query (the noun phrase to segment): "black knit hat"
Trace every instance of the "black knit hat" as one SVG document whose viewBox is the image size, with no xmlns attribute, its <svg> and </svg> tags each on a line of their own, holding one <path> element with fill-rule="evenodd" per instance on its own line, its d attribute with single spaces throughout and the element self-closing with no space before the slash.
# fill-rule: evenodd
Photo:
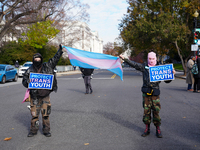
<svg viewBox="0 0 200 150">
<path fill-rule="evenodd" d="M 35 58 L 41 58 L 41 62 L 43 62 L 43 58 L 41 54 L 39 53 L 37 53 L 33 55 L 33 62 Z"/>
<path fill-rule="evenodd" d="M 33 66 L 38 69 L 42 66 L 43 62 L 43 58 L 41 54 L 39 53 L 37 53 L 33 55 L 33 62 Z M 35 61 L 34 59 L 36 58 L 40 58 L 42 60 L 40 61 Z"/>
</svg>

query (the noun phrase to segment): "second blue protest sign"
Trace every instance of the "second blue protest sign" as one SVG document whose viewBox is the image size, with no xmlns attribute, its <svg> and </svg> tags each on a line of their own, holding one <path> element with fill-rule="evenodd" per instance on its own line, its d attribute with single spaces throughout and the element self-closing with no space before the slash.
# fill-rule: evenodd
<svg viewBox="0 0 200 150">
<path fill-rule="evenodd" d="M 29 87 L 27 88 L 32 89 L 46 89 L 51 90 L 52 88 L 54 75 L 48 74 L 32 73 L 30 73 L 30 80 Z"/>
<path fill-rule="evenodd" d="M 166 65 L 161 65 L 157 66 L 149 67 L 149 70 L 150 82 L 160 81 L 169 80 L 174 80 L 173 68 L 173 64 L 168 64 Z"/>
</svg>

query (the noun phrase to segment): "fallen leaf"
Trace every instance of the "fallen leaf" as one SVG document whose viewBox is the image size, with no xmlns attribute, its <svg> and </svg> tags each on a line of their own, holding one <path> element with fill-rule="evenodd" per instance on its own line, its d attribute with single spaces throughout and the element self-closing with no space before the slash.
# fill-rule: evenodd
<svg viewBox="0 0 200 150">
<path fill-rule="evenodd" d="M 84 145 L 89 145 L 89 143 L 84 143 Z"/>
<path fill-rule="evenodd" d="M 8 141 L 12 139 L 12 137 L 8 137 L 10 138 L 5 138 L 4 141 Z"/>
<path fill-rule="evenodd" d="M 185 118 L 187 117 L 182 117 Z"/>
<path fill-rule="evenodd" d="M 12 129 L 14 129 L 13 127 Z"/>
<path fill-rule="evenodd" d="M 106 96 L 106 95 L 105 94 L 105 96 Z"/>
<path fill-rule="evenodd" d="M 99 95 L 98 97 L 100 97 Z"/>
</svg>

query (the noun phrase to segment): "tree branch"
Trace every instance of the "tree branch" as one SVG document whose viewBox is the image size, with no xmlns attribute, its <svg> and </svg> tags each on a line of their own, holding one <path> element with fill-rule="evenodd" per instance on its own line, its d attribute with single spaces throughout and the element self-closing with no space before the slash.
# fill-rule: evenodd
<svg viewBox="0 0 200 150">
<path fill-rule="evenodd" d="M 23 1 L 21 0 L 17 0 L 12 6 L 8 7 L 8 9 L 4 11 L 3 12 L 4 7 L 6 4 L 5 2 L 5 5 L 2 5 L 2 11 L 0 17 L 0 22 L 1 22 L 4 16 L 9 12 L 13 11 L 14 8 L 21 2 Z"/>
</svg>

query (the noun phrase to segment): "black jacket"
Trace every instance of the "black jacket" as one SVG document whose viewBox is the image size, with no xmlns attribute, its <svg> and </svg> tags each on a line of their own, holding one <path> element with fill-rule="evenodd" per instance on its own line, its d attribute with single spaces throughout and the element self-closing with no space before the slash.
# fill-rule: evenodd
<svg viewBox="0 0 200 150">
<path fill-rule="evenodd" d="M 42 67 L 40 73 L 47 74 L 54 74 L 54 71 L 55 68 L 59 60 L 62 55 L 62 49 L 59 49 L 53 58 L 49 59 L 49 61 L 42 64 Z M 31 89 L 30 92 L 31 97 L 45 97 L 49 95 L 50 93 L 50 92 L 54 91 L 56 92 L 58 87 L 57 86 L 57 80 L 55 75 L 54 75 L 54 79 L 53 83 L 52 90 L 46 90 L 46 95 L 41 96 L 37 94 L 39 93 L 37 92 L 41 89 L 36 90 L 38 89 Z M 24 87 L 28 88 L 29 80 L 30 71 L 31 72 L 37 73 L 37 72 L 33 65 L 29 67 L 25 72 L 23 76 L 22 85 L 23 83 Z"/>
<path fill-rule="evenodd" d="M 129 65 L 137 70 L 141 71 L 143 74 L 143 85 L 141 89 L 142 92 L 145 93 L 151 93 L 152 91 L 152 95 L 160 95 L 159 83 L 160 85 L 161 81 L 154 82 L 150 82 L 149 72 L 149 68 L 147 64 L 146 63 L 142 64 L 134 62 L 132 62 L 129 60 L 125 59 L 124 61 L 129 64 Z M 166 81 L 164 82 L 168 83 L 171 81 Z"/>
<path fill-rule="evenodd" d="M 197 58 L 197 63 L 196 61 L 198 68 L 198 74 L 194 74 L 194 76 L 193 74 L 194 78 L 200 78 L 200 58 Z"/>
<path fill-rule="evenodd" d="M 91 76 L 92 72 L 93 74 L 94 69 L 82 68 L 80 66 L 80 70 L 84 76 Z"/>
</svg>

